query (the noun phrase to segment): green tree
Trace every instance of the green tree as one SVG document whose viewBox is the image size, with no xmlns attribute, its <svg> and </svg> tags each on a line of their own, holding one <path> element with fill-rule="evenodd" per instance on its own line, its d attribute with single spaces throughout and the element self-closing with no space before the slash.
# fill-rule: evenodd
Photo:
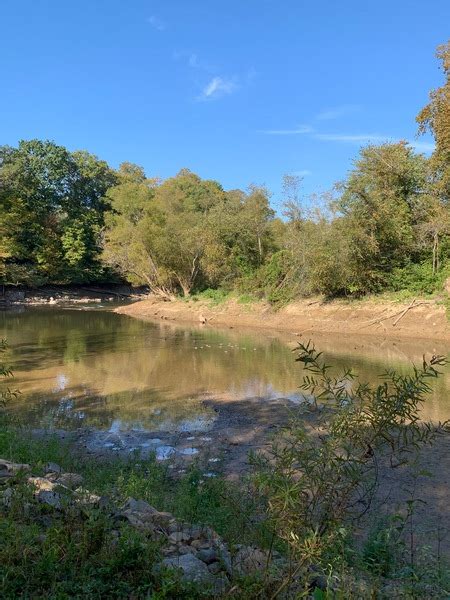
<svg viewBox="0 0 450 600">
<path fill-rule="evenodd" d="M 410 260 L 416 250 L 414 229 L 417 224 L 415 218 L 417 205 L 423 201 L 422 194 L 426 188 L 427 174 L 427 161 L 422 155 L 418 155 L 404 142 L 394 144 L 372 145 L 363 148 L 353 170 L 340 188 L 340 196 L 335 206 L 342 221 L 338 228 L 349 238 L 345 244 L 349 249 L 346 259 L 348 260 L 353 289 L 348 291 L 368 292 L 380 290 L 386 284 L 386 276 L 393 268 L 402 266 Z M 343 289 L 348 286 L 344 281 Z"/>
<path fill-rule="evenodd" d="M 445 80 L 444 85 L 430 92 L 430 102 L 422 109 L 417 117 L 420 135 L 429 130 L 435 138 L 436 146 L 431 159 L 431 163 L 434 179 L 434 193 L 448 208 L 450 201 L 450 40 L 437 48 L 437 56 L 441 61 Z"/>
<path fill-rule="evenodd" d="M 115 181 L 116 176 L 105 162 L 86 152 L 70 152 L 65 148 L 48 141 L 31 140 L 20 142 L 17 148 L 0 147 L 0 230 L 2 234 L 2 250 L 5 282 L 14 283 L 29 283 L 86 281 L 97 277 L 102 270 L 98 260 L 100 231 L 106 206 L 103 199 L 106 191 Z"/>
</svg>

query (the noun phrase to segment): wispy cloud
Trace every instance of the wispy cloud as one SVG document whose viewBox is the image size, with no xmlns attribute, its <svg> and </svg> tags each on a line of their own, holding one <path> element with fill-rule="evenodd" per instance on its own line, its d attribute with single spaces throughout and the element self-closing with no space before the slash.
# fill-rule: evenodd
<svg viewBox="0 0 450 600">
<path fill-rule="evenodd" d="M 295 135 L 311 133 L 314 131 L 312 127 L 308 125 L 301 125 L 297 127 L 290 129 L 279 129 L 263 130 L 259 130 L 259 132 L 268 135 L 275 135 L 282 136 Z"/>
<path fill-rule="evenodd" d="M 353 114 L 362 110 L 360 105 L 349 104 L 342 105 L 326 109 L 317 114 L 315 118 L 320 121 L 331 120 L 337 119 L 348 115 Z"/>
<path fill-rule="evenodd" d="M 209 100 L 218 98 L 225 95 L 229 95 L 236 91 L 238 87 L 235 79 L 231 79 L 218 76 L 215 76 L 207 83 L 203 89 L 201 95 L 196 99 L 201 100 Z"/>
<path fill-rule="evenodd" d="M 359 143 L 378 142 L 382 143 L 391 140 L 390 136 L 388 136 L 377 134 L 337 134 L 319 133 L 315 133 L 313 137 L 316 139 L 326 141 L 333 141 L 347 143 Z"/>
<path fill-rule="evenodd" d="M 412 140 L 408 142 L 411 146 L 415 148 L 416 151 L 421 152 L 433 152 L 435 149 L 435 144 L 431 142 L 427 142 L 414 140 Z"/>
<path fill-rule="evenodd" d="M 154 15 L 151 16 L 147 18 L 147 22 L 155 29 L 159 31 L 163 31 L 166 27 L 164 22 L 161 19 Z"/>
<path fill-rule="evenodd" d="M 290 129 L 259 130 L 258 133 L 262 133 L 268 135 L 287 136 L 294 135 L 306 135 L 307 138 L 326 142 L 333 142 L 358 145 L 391 143 L 406 142 L 418 152 L 429 153 L 435 150 L 435 143 L 419 140 L 407 140 L 384 134 L 376 133 L 359 133 L 355 134 L 341 133 L 324 133 L 318 132 L 311 126 L 306 124 Z"/>
<path fill-rule="evenodd" d="M 382 135 L 377 133 L 371 134 L 337 134 L 316 133 L 312 137 L 319 140 L 326 141 L 331 141 L 345 143 L 358 144 L 356 145 L 375 143 L 397 143 L 401 141 L 405 141 L 418 152 L 423 152 L 427 153 L 432 152 L 435 148 L 434 143 L 415 140 L 407 140 L 387 135 Z"/>
</svg>

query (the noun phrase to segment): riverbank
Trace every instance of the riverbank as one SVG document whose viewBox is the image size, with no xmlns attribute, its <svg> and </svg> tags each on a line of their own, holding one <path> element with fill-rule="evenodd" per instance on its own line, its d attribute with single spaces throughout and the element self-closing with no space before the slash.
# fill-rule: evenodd
<svg viewBox="0 0 450 600">
<path fill-rule="evenodd" d="M 148 289 L 144 287 L 135 288 L 129 285 L 115 284 L 87 285 L 48 285 L 37 288 L 30 288 L 18 286 L 10 286 L 0 289 L 0 307 L 5 306 L 28 305 L 32 306 L 49 305 L 82 304 L 110 302 L 118 301 L 123 302 L 140 299 L 148 296 Z"/>
<path fill-rule="evenodd" d="M 230 299 L 216 305 L 208 300 L 186 300 L 163 301 L 154 297 L 116 308 L 116 312 L 136 318 L 155 320 L 159 319 L 178 322 L 199 323 L 209 326 L 242 327 L 253 327 L 288 331 L 295 334 L 309 335 L 320 333 L 375 335 L 380 337 L 417 338 L 450 341 L 450 322 L 444 305 L 432 300 L 415 299 L 408 302 L 398 302 L 376 299 L 346 301 L 342 300 L 327 301 L 319 298 L 296 301 L 276 311 L 265 301 L 244 303 L 236 299 Z"/>
</svg>

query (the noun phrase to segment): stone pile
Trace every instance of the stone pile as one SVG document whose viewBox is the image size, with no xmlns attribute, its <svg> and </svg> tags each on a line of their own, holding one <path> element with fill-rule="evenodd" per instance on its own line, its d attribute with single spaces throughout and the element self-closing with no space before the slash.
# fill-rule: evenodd
<svg viewBox="0 0 450 600">
<path fill-rule="evenodd" d="M 223 539 L 210 527 L 190 524 L 176 519 L 171 513 L 159 511 L 145 501 L 129 498 L 122 507 L 115 506 L 109 498 L 93 494 L 82 487 L 83 479 L 80 474 L 64 472 L 59 465 L 49 463 L 44 469 L 44 476 L 32 476 L 30 465 L 14 463 L 0 459 L 0 491 L 4 506 L 8 507 L 14 494 L 15 482 L 24 481 L 29 485 L 36 500 L 60 512 L 77 508 L 81 510 L 96 508 L 108 511 L 119 530 L 120 522 L 126 522 L 150 538 L 161 543 L 162 561 L 153 567 L 156 571 L 171 569 L 177 570 L 182 580 L 204 585 L 211 589 L 213 595 L 222 595 L 230 585 L 232 574 L 247 575 L 265 570 L 268 562 L 268 554 L 260 549 L 244 546 L 234 547 L 234 557 Z M 22 474 L 21 478 L 16 476 Z"/>
</svg>

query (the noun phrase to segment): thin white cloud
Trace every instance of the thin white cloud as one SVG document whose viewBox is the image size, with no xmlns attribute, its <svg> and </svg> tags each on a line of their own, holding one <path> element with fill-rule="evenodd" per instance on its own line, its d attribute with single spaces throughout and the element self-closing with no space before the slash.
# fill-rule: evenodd
<svg viewBox="0 0 450 600">
<path fill-rule="evenodd" d="M 426 142 L 413 140 L 408 142 L 416 151 L 421 152 L 433 152 L 435 149 L 435 144 L 431 142 Z"/>
<path fill-rule="evenodd" d="M 315 118 L 321 121 L 328 120 L 332 120 L 355 113 L 361 111 L 361 106 L 352 104 L 346 104 L 326 109 L 320 112 Z"/>
<path fill-rule="evenodd" d="M 233 79 L 229 79 L 219 76 L 215 76 L 209 81 L 203 89 L 201 94 L 198 98 L 198 100 L 208 100 L 218 98 L 225 95 L 229 95 L 233 93 L 238 88 L 236 81 Z"/>
<path fill-rule="evenodd" d="M 316 139 L 326 141 L 332 141 L 348 143 L 358 143 L 381 142 L 379 143 L 390 141 L 390 136 L 388 136 L 377 134 L 337 134 L 317 133 L 312 136 Z"/>
<path fill-rule="evenodd" d="M 434 143 L 414 140 L 406 140 L 386 135 L 376 134 L 327 134 L 315 133 L 312 137 L 319 140 L 326 141 L 332 141 L 336 142 L 357 144 L 384 143 L 397 143 L 401 141 L 405 141 L 418 152 L 424 152 L 428 153 L 433 151 L 435 147 Z"/>
<path fill-rule="evenodd" d="M 159 31 L 163 31 L 165 28 L 165 24 L 161 19 L 154 15 L 151 16 L 147 18 L 147 22 L 155 29 Z"/>
<path fill-rule="evenodd" d="M 308 125 L 302 125 L 292 129 L 285 129 L 263 130 L 259 130 L 259 133 L 263 133 L 267 135 L 278 135 L 280 136 L 295 135 L 311 133 L 313 132 L 313 128 Z"/>
</svg>

